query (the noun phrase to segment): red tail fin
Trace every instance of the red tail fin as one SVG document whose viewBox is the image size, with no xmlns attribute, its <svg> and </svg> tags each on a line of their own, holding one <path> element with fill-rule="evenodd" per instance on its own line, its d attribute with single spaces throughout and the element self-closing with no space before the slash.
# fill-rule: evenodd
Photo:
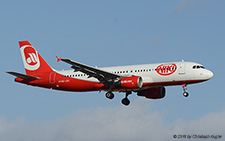
<svg viewBox="0 0 225 141">
<path fill-rule="evenodd" d="M 40 55 L 31 44 L 27 41 L 19 41 L 20 48 L 23 61 L 27 76 L 28 75 L 34 75 L 38 73 L 50 72 L 53 71 L 51 68 Z"/>
</svg>

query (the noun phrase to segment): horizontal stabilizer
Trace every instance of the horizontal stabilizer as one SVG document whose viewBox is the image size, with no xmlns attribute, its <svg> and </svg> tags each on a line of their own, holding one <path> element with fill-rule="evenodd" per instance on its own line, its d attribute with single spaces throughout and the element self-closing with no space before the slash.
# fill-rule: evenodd
<svg viewBox="0 0 225 141">
<path fill-rule="evenodd" d="M 22 79 L 31 81 L 34 80 L 39 79 L 36 77 L 31 76 L 18 73 L 14 72 L 5 72 L 12 75 L 13 75 Z"/>
</svg>

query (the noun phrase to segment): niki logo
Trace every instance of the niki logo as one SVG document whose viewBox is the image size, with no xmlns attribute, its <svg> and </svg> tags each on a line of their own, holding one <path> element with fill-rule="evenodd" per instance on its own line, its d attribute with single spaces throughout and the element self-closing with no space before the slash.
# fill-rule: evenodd
<svg viewBox="0 0 225 141">
<path fill-rule="evenodd" d="M 177 68 L 176 64 L 172 63 L 168 63 L 170 64 L 163 64 L 159 65 L 156 69 L 156 72 L 161 75 L 165 75 L 164 76 L 173 74 L 176 70 Z"/>
<path fill-rule="evenodd" d="M 21 49 L 21 52 L 25 68 L 29 70 L 37 70 L 40 66 L 40 62 L 39 57 L 37 52 L 33 47 L 29 45 L 24 45 L 26 46 L 23 46 L 19 49 Z"/>
</svg>

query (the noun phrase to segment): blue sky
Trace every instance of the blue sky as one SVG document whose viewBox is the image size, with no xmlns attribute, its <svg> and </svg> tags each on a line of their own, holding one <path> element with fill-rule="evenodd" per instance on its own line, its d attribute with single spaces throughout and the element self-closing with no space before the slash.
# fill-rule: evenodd
<svg viewBox="0 0 225 141">
<path fill-rule="evenodd" d="M 149 135 L 156 140 L 173 140 L 173 134 L 221 134 L 225 138 L 225 119 L 224 71 L 225 22 L 224 13 L 225 2 L 221 0 L 214 1 L 206 0 L 199 0 L 143 1 L 126 0 L 120 1 L 116 0 L 112 1 L 99 0 L 95 1 L 28 1 L 22 0 L 0 2 L 0 31 L 1 47 L 0 58 L 1 66 L 0 70 L 1 78 L 0 84 L 1 88 L 0 99 L 0 140 L 15 140 L 19 138 L 23 140 L 138 140 L 148 140 Z M 69 65 L 61 62 L 57 63 L 55 56 L 69 58 L 93 66 L 102 67 L 124 65 L 158 63 L 183 60 L 201 63 L 215 74 L 210 81 L 199 84 L 189 85 L 187 91 L 191 94 L 187 99 L 182 96 L 182 86 L 166 87 L 167 93 L 165 98 L 160 100 L 150 100 L 138 97 L 134 94 L 130 96 L 131 102 L 130 107 L 124 107 L 120 102 L 124 95 L 118 92 L 112 102 L 104 97 L 105 92 L 94 92 L 80 93 L 56 91 L 23 85 L 14 82 L 14 78 L 4 72 L 9 71 L 15 71 L 25 73 L 18 44 L 19 40 L 29 40 L 45 60 L 56 70 L 70 69 Z"/>
</svg>

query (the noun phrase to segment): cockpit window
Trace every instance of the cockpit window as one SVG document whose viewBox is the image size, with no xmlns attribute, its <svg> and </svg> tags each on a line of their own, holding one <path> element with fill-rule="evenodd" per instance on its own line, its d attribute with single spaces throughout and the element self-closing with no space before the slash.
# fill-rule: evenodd
<svg viewBox="0 0 225 141">
<path fill-rule="evenodd" d="M 199 68 L 205 69 L 205 67 L 203 66 L 198 65 L 194 65 L 193 68 L 194 69 L 201 69 Z"/>
</svg>

